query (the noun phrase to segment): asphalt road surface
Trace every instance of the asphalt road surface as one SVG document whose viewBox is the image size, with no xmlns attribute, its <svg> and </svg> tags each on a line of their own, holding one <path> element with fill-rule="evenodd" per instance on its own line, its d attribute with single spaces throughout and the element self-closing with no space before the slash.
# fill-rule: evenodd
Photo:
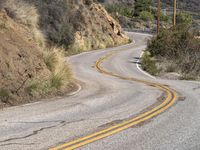
<svg viewBox="0 0 200 150">
<path fill-rule="evenodd" d="M 73 145 L 73 140 L 79 150 L 170 150 L 174 149 L 179 150 L 200 150 L 200 83 L 191 81 L 176 81 L 154 78 L 148 75 L 139 69 L 138 64 L 139 58 L 146 45 L 149 35 L 134 33 L 129 33 L 135 42 L 119 47 L 93 51 L 84 53 L 70 57 L 70 62 L 72 65 L 77 79 L 81 81 L 81 90 L 73 96 L 48 100 L 31 104 L 8 108 L 0 110 L 0 150 L 45 150 L 50 148 L 54 149 L 70 149 L 67 145 Z M 166 101 L 165 107 L 162 107 L 156 115 L 151 115 L 157 111 L 149 113 L 145 117 L 145 113 L 155 109 L 164 103 Z M 173 99 L 175 102 L 166 102 Z M 140 116 L 139 120 L 134 119 Z M 140 121 L 146 117 L 145 121 Z M 77 142 L 78 138 L 82 139 Z M 176 94 L 177 97 L 172 95 Z"/>
</svg>

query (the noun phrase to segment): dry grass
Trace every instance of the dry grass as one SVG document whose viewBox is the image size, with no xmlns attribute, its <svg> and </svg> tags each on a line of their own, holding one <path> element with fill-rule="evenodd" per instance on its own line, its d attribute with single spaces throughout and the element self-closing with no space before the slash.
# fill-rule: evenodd
<svg viewBox="0 0 200 150">
<path fill-rule="evenodd" d="M 28 89 L 32 94 L 37 95 L 44 95 L 52 91 L 62 90 L 63 89 L 67 87 L 72 81 L 72 73 L 71 69 L 66 61 L 65 57 L 64 56 L 64 51 L 63 49 L 54 47 L 54 48 L 49 49 L 45 49 L 43 54 L 44 60 L 48 68 L 51 72 L 51 76 L 46 80 L 36 78 L 30 82 Z"/>
<path fill-rule="evenodd" d="M 64 56 L 64 50 L 61 48 L 56 48 L 56 47 L 46 50 L 44 50 L 44 59 L 47 66 L 52 73 L 51 82 L 52 80 L 52 87 L 54 84 L 56 88 L 59 88 L 66 85 L 71 82 L 70 81 L 72 76 L 72 73 L 70 68 L 66 61 L 66 60 Z"/>
<path fill-rule="evenodd" d="M 45 43 L 46 43 L 45 36 L 42 32 L 40 27 L 39 26 L 41 14 L 38 9 L 34 6 L 34 2 L 36 2 L 37 1 L 32 2 L 24 0 L 4 0 L 0 1 L 0 8 L 4 7 L 6 11 L 9 16 L 17 22 L 21 24 L 32 33 L 32 36 L 35 41 L 38 45 L 43 53 L 44 62 L 46 63 L 47 68 L 51 71 L 51 75 L 45 78 L 41 78 L 37 76 L 29 82 L 27 89 L 33 94 L 39 96 L 43 95 L 47 93 L 63 89 L 67 87 L 70 82 L 71 84 L 72 76 L 72 72 L 64 56 L 63 49 L 54 47 L 52 48 L 46 48 Z M 4 28 L 4 23 L 0 23 L 0 28 Z M 39 3 L 37 4 L 45 4 L 45 2 L 43 1 L 38 1 Z M 48 23 L 47 21 L 46 24 Z"/>
<path fill-rule="evenodd" d="M 38 11 L 35 7 L 35 6 L 30 4 L 30 3 L 20 0 L 2 0 L 1 4 L 8 12 L 9 16 L 10 16 L 18 22 L 24 25 L 28 28 L 29 28 L 33 35 L 34 40 L 38 43 L 39 46 L 43 47 L 44 59 L 45 62 L 48 68 L 52 73 L 52 78 L 51 76 L 52 83 L 56 85 L 56 83 L 55 82 L 59 80 L 60 84 L 57 84 L 61 86 L 66 85 L 69 81 L 71 77 L 71 71 L 65 60 L 63 52 L 63 49 L 55 48 L 45 48 L 45 37 L 44 35 L 39 28 L 39 21 L 40 17 Z"/>
<path fill-rule="evenodd" d="M 24 25 L 28 28 L 29 28 L 33 35 L 34 40 L 35 40 L 40 47 L 44 47 L 45 45 L 45 38 L 44 34 L 40 31 L 38 25 L 39 21 L 39 17 L 40 17 L 36 8 L 32 5 L 24 1 L 20 0 L 3 0 L 1 3 L 1 7 L 4 7 L 7 11 L 8 15 L 14 19 L 15 20 Z"/>
</svg>

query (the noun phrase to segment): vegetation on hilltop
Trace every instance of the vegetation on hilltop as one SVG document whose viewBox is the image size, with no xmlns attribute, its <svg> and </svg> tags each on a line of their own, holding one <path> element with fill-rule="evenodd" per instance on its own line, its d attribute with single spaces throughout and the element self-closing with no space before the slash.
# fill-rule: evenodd
<svg viewBox="0 0 200 150">
<path fill-rule="evenodd" d="M 156 26 L 157 10 L 156 11 L 157 4 L 157 0 L 126 0 L 114 0 L 111 2 L 108 0 L 104 0 L 104 3 L 103 3 L 112 15 L 113 16 L 117 19 L 124 28 L 133 28 L 146 29 L 144 28 L 156 30 Z M 193 21 L 193 28 L 200 28 L 200 16 L 198 12 L 200 11 L 200 3 L 199 3 L 195 0 L 190 1 L 188 0 L 181 0 L 179 1 L 178 2 L 178 13 L 187 13 L 191 14 L 194 20 Z M 161 26 L 165 28 L 170 28 L 172 23 L 173 4 L 173 0 L 168 1 L 164 0 L 163 0 L 161 4 L 162 9 L 161 16 Z M 128 16 L 127 14 L 126 12 L 128 12 Z"/>
<path fill-rule="evenodd" d="M 114 3 L 109 3 L 105 1 L 104 4 L 105 5 L 107 10 L 117 19 L 124 29 L 125 28 L 135 28 L 144 29 L 146 28 L 151 29 L 155 29 L 156 25 L 156 14 L 157 16 L 156 10 L 153 6 L 152 0 L 138 0 L 126 1 L 126 2 L 118 0 Z M 161 15 L 162 26 L 168 26 L 171 21 L 170 18 L 170 16 L 168 16 L 163 13 Z"/>
</svg>

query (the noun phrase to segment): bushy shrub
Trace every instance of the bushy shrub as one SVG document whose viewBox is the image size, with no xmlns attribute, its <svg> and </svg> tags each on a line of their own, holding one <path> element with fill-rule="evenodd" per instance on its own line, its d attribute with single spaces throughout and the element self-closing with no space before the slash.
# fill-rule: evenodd
<svg viewBox="0 0 200 150">
<path fill-rule="evenodd" d="M 179 13 L 177 16 L 176 21 L 177 19 L 177 24 L 178 28 L 183 30 L 184 28 L 186 30 L 191 27 L 193 20 L 192 16 L 188 13 L 182 12 L 184 13 Z"/>
<path fill-rule="evenodd" d="M 7 90 L 1 89 L 0 90 L 0 101 L 5 102 L 6 103 L 9 97 L 9 92 Z"/>
<path fill-rule="evenodd" d="M 171 18 L 169 17 L 171 16 L 166 15 L 163 13 L 161 13 L 160 20 L 165 22 L 169 22 Z"/>
<path fill-rule="evenodd" d="M 141 60 L 142 67 L 143 69 L 153 75 L 158 75 L 156 74 L 160 71 L 159 70 L 156 65 L 156 61 L 149 55 L 151 54 L 147 52 L 146 51 L 142 57 L 142 62 Z"/>
<path fill-rule="evenodd" d="M 52 1 L 44 0 L 31 0 L 33 1 L 27 0 L 28 1 L 34 5 L 37 5 L 37 9 L 40 15 L 39 25 L 41 30 L 44 31 L 45 34 L 48 42 L 52 44 L 52 43 L 56 45 L 68 47 L 69 45 L 73 43 L 74 39 L 74 28 L 73 21 L 77 17 L 74 16 L 73 18 L 72 14 L 70 14 L 70 2 L 65 0 L 58 1 L 56 0 L 50 0 Z M 73 19 L 73 20 L 69 20 L 71 16 Z"/>
<path fill-rule="evenodd" d="M 134 9 L 134 14 L 135 16 L 139 16 L 142 11 L 146 11 L 150 12 L 151 7 L 150 9 L 151 5 L 152 7 L 152 0 L 135 0 Z"/>
<path fill-rule="evenodd" d="M 153 21 L 154 19 L 154 17 L 152 13 L 147 11 L 142 11 L 139 16 L 139 18 L 145 21 Z"/>
<path fill-rule="evenodd" d="M 178 30 L 174 31 L 170 30 L 162 30 L 158 36 L 153 38 L 151 42 L 149 42 L 148 46 L 148 50 L 153 56 L 158 58 L 162 61 L 163 60 L 168 60 L 172 61 L 178 71 L 182 73 L 186 76 L 193 76 L 193 75 L 197 77 L 200 76 L 200 43 L 199 39 L 196 39 L 193 33 L 183 29 L 184 30 Z"/>
<path fill-rule="evenodd" d="M 123 16 L 130 17 L 134 16 L 133 15 L 133 8 L 125 4 L 111 4 L 113 5 L 108 5 L 106 6 L 106 10 L 110 13 L 118 13 Z"/>
</svg>

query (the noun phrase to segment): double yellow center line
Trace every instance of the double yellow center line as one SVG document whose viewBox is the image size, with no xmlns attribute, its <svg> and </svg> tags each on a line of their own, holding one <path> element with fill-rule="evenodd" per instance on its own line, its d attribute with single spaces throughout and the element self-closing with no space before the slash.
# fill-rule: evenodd
<svg viewBox="0 0 200 150">
<path fill-rule="evenodd" d="M 101 58 L 97 61 L 95 66 L 97 70 L 101 73 L 119 78 L 125 80 L 127 80 L 142 83 L 157 88 L 163 92 L 164 92 L 166 97 L 164 101 L 159 105 L 148 111 L 136 117 L 129 120 L 124 121 L 120 123 L 110 127 L 78 139 L 61 145 L 51 149 L 49 150 L 71 150 L 82 147 L 83 146 L 99 140 L 109 136 L 120 132 L 133 126 L 148 120 L 160 114 L 166 110 L 170 107 L 176 102 L 177 98 L 177 94 L 174 90 L 169 88 L 168 86 L 157 83 L 150 82 L 130 77 L 124 77 L 113 73 L 106 70 L 102 67 L 102 63 L 107 59 L 116 53 L 111 53 Z"/>
</svg>

